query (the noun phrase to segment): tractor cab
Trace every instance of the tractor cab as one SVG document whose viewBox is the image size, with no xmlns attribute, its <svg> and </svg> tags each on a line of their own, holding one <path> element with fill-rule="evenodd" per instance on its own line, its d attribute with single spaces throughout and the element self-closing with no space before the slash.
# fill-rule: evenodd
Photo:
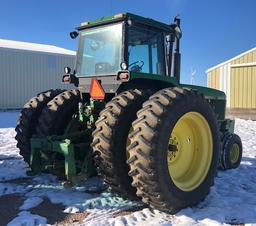
<svg viewBox="0 0 256 226">
<path fill-rule="evenodd" d="M 152 75 L 165 76 L 175 76 L 178 83 L 179 79 L 179 67 L 180 61 L 178 52 L 173 53 L 173 44 L 176 43 L 176 50 L 179 50 L 178 46 L 181 33 L 179 26 L 179 20 L 177 17 L 174 24 L 168 25 L 157 21 L 127 13 L 125 14 L 118 14 L 112 17 L 104 17 L 96 21 L 82 23 L 78 30 L 70 33 L 72 38 L 79 36 L 79 41 L 75 69 L 73 75 L 79 80 L 79 84 L 85 86 L 89 86 L 92 79 L 96 79 L 100 80 L 103 87 L 106 92 L 115 92 L 120 83 L 129 81 L 147 74 L 149 79 Z"/>
</svg>

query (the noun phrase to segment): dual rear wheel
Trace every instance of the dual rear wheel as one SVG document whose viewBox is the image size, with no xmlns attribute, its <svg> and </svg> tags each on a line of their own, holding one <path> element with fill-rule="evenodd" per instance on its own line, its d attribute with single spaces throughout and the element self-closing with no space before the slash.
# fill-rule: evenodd
<svg viewBox="0 0 256 226">
<path fill-rule="evenodd" d="M 65 130 L 70 127 L 68 126 L 72 119 L 72 117 L 78 110 L 78 104 L 81 100 L 80 96 L 80 92 L 76 89 L 67 91 L 58 89 L 56 90 L 50 90 L 39 94 L 35 97 L 31 99 L 26 103 L 21 111 L 16 128 L 16 133 L 17 146 L 20 150 L 21 155 L 28 164 L 30 164 L 30 156 L 31 152 L 30 139 L 32 135 L 36 135 L 42 137 L 54 135 L 61 135 L 70 132 Z M 56 156 L 51 153 L 44 151 L 42 156 L 43 160 L 47 161 L 52 162 L 56 160 Z M 63 156 L 57 156 L 57 158 L 61 158 Z M 63 176 L 56 171 L 57 174 Z M 89 138 L 84 138 L 87 139 L 89 143 Z"/>
<path fill-rule="evenodd" d="M 29 164 L 30 158 L 31 149 L 30 144 L 30 139 L 32 135 L 36 133 L 36 129 L 38 124 L 38 121 L 41 115 L 43 110 L 47 105 L 47 103 L 64 91 L 64 90 L 57 89 L 55 90 L 50 90 L 40 93 L 36 96 L 30 99 L 24 106 L 19 116 L 15 130 L 16 130 L 16 134 L 15 138 L 17 141 L 17 146 L 20 150 L 20 155 L 23 156 L 24 160 Z"/>
<path fill-rule="evenodd" d="M 123 94 L 119 95 L 112 100 L 102 112 L 96 125 L 96 129 L 93 135 L 94 142 L 92 146 L 94 151 L 99 172 L 104 176 L 105 180 L 114 191 L 120 192 L 124 195 L 131 195 L 141 197 L 143 201 L 151 206 L 167 212 L 175 213 L 181 208 L 193 205 L 205 198 L 214 182 L 219 157 L 220 143 L 219 131 L 216 118 L 210 106 L 203 96 L 196 91 L 176 88 L 168 88 L 160 91 L 151 96 L 147 95 L 143 98 L 140 98 L 139 104 L 135 107 L 130 105 L 134 101 L 130 100 L 130 104 L 120 104 Z M 113 102 L 117 102 L 118 107 L 112 106 Z M 127 134 L 129 138 L 127 143 Z"/>
<path fill-rule="evenodd" d="M 126 150 L 127 145 L 130 143 L 128 135 L 132 128 L 131 127 L 132 123 L 136 118 L 136 113 L 142 106 L 143 102 L 147 100 L 150 94 L 150 91 L 146 91 L 135 89 L 126 91 L 125 91 L 114 97 L 111 101 L 106 104 L 105 109 L 101 112 L 96 124 L 96 129 L 93 134 L 93 139 L 92 146 L 95 156 L 95 162 L 98 173 L 103 177 L 105 182 L 111 187 L 112 191 L 116 192 L 122 195 L 133 199 L 136 198 L 136 188 L 131 186 L 132 178 L 128 175 L 129 167 L 126 163 L 129 154 Z"/>
</svg>

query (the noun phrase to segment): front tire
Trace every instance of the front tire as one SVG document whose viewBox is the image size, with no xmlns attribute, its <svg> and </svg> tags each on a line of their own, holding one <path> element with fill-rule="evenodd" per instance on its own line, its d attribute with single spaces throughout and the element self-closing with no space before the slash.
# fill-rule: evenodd
<svg viewBox="0 0 256 226">
<path fill-rule="evenodd" d="M 191 90 L 176 88 L 168 88 L 162 90 L 151 96 L 149 100 L 143 104 L 143 108 L 137 113 L 137 119 L 133 123 L 133 132 L 130 133 L 131 144 L 128 148 L 131 157 L 127 161 L 131 169 L 129 173 L 133 179 L 132 185 L 137 188 L 137 195 L 140 196 L 145 203 L 160 210 L 172 213 L 175 213 L 182 208 L 194 205 L 201 201 L 209 192 L 210 187 L 214 184 L 214 179 L 216 174 L 220 147 L 220 140 L 217 122 L 214 113 L 209 104 L 202 95 L 195 91 Z"/>
<path fill-rule="evenodd" d="M 242 151 L 243 153 L 242 147 L 242 143 L 240 137 L 234 133 L 226 132 L 227 133 L 223 134 L 222 145 L 222 151 L 220 161 L 220 168 L 223 170 L 234 169 L 239 167 L 242 157 Z"/>
</svg>

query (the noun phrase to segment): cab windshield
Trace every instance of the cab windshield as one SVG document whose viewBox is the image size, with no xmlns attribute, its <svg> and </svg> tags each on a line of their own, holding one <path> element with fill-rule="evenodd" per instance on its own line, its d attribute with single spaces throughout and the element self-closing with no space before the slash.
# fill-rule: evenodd
<svg viewBox="0 0 256 226">
<path fill-rule="evenodd" d="M 76 71 L 77 75 L 84 75 L 88 76 L 101 75 L 109 75 L 116 74 L 120 70 L 120 66 L 122 54 L 122 23 L 117 24 L 103 27 L 93 28 L 86 30 L 80 32 L 79 48 L 78 49 L 76 67 Z"/>
</svg>

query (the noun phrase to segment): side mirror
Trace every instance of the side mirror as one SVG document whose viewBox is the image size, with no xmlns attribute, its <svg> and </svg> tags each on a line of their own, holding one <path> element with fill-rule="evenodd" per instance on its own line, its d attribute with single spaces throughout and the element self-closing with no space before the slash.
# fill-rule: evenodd
<svg viewBox="0 0 256 226">
<path fill-rule="evenodd" d="M 76 31 L 72 31 L 71 33 L 70 31 L 70 36 L 73 40 L 74 39 L 80 34 Z"/>
</svg>

